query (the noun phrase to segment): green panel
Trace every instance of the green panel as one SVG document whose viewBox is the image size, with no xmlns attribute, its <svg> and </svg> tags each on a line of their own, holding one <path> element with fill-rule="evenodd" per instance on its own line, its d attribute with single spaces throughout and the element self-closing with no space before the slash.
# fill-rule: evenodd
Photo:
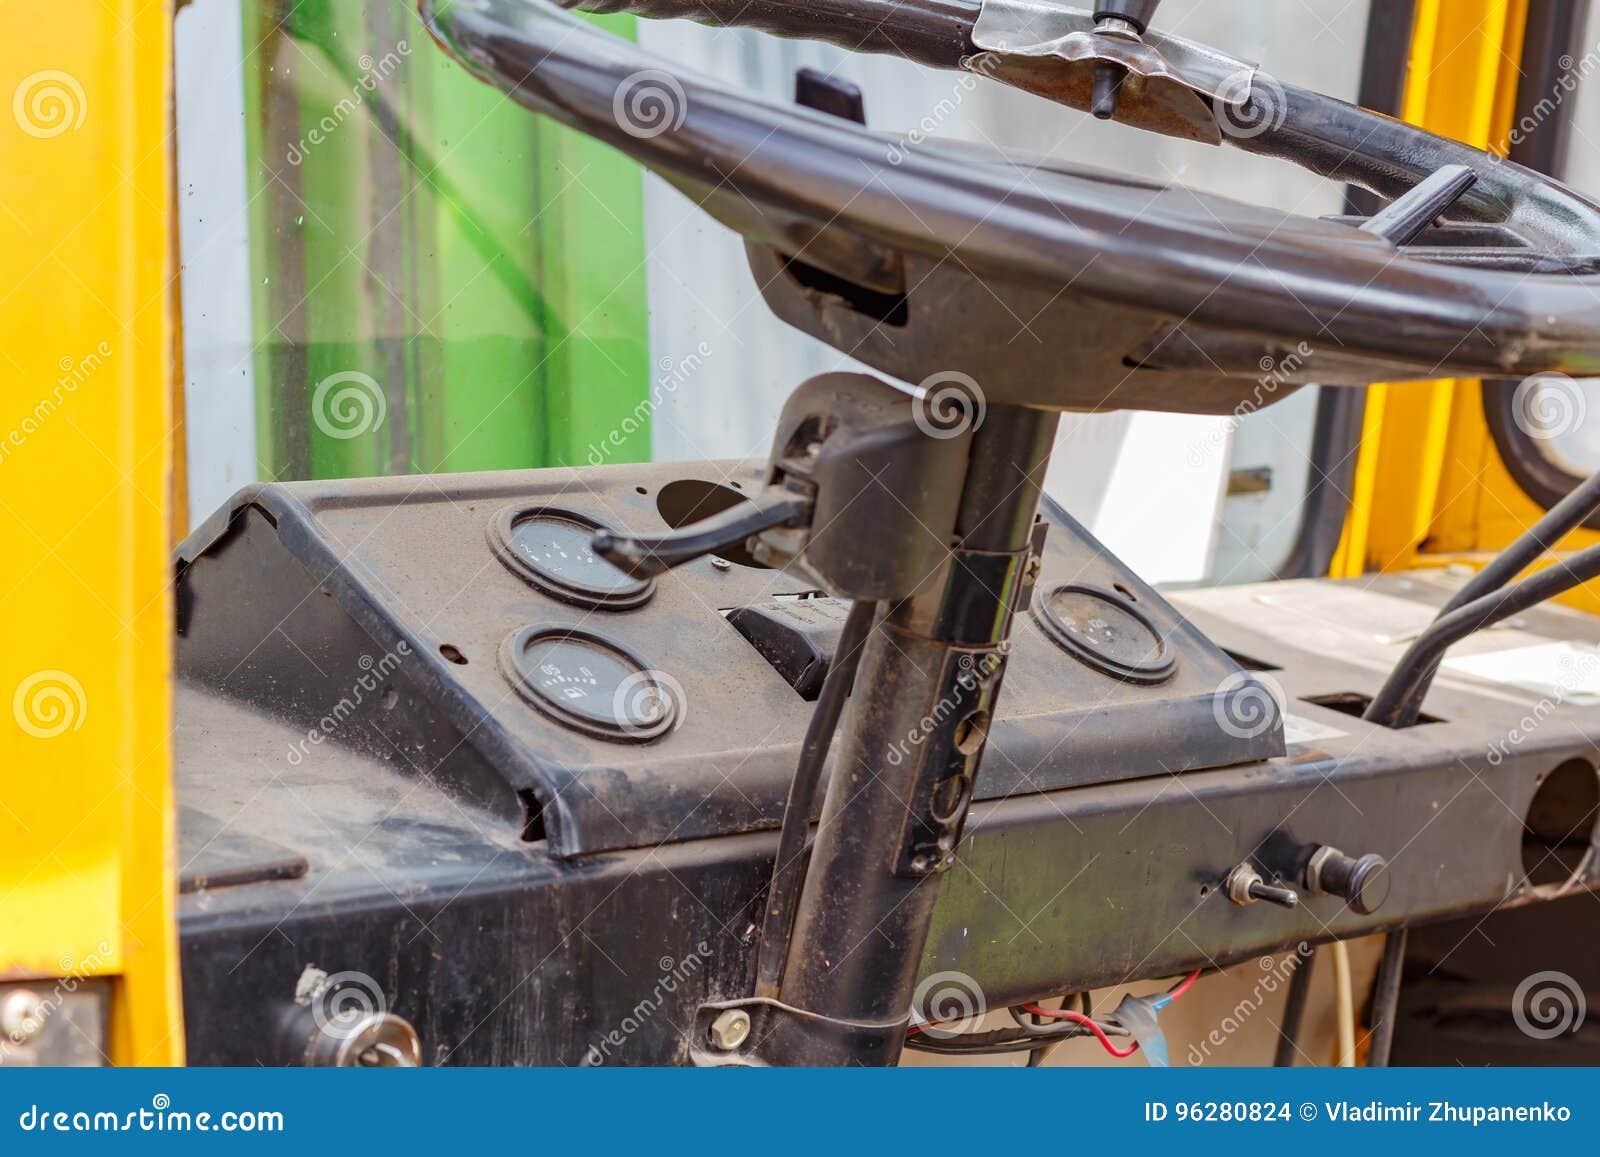
<svg viewBox="0 0 1600 1157">
<path fill-rule="evenodd" d="M 473 470 L 578 462 L 626 416 L 644 412 L 649 376 L 641 174 L 636 165 L 603 146 L 534 116 L 467 75 L 433 46 L 404 0 L 245 0 L 247 155 L 251 216 L 259 438 L 263 473 L 282 478 Z M 620 34 L 633 35 L 632 17 L 601 20 Z"/>
</svg>

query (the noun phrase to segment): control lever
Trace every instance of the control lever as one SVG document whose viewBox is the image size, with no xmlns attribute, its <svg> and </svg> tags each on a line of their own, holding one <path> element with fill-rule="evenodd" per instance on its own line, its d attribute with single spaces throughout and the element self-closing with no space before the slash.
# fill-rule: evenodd
<svg viewBox="0 0 1600 1157">
<path fill-rule="evenodd" d="M 591 541 L 592 551 L 632 578 L 644 579 L 778 527 L 803 527 L 809 523 L 814 504 L 813 497 L 794 490 L 769 487 L 753 498 L 678 531 L 656 536 L 637 536 L 603 530 L 596 532 Z"/>
</svg>

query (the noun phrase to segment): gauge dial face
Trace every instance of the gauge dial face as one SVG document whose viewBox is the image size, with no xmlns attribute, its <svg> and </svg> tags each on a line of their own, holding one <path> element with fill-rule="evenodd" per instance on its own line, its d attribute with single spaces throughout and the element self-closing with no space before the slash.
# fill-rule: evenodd
<svg viewBox="0 0 1600 1157">
<path fill-rule="evenodd" d="M 1056 642 L 1092 666 L 1118 677 L 1148 682 L 1161 680 L 1169 676 L 1175 664 L 1162 637 L 1141 614 L 1116 596 L 1087 587 L 1068 585 L 1054 589 L 1041 601 L 1036 618 Z"/>
<path fill-rule="evenodd" d="M 630 653 L 598 636 L 571 630 L 526 628 L 508 641 L 505 651 L 506 675 L 534 705 L 563 723 L 590 734 L 620 741 L 645 741 L 660 736 L 672 727 L 678 716 L 674 681 L 650 669 Z"/>
<path fill-rule="evenodd" d="M 655 589 L 651 579 L 634 579 L 594 553 L 590 544 L 595 532 L 605 528 L 597 522 L 566 511 L 534 509 L 502 512 L 491 534 L 498 554 L 514 570 L 546 593 L 583 607 L 603 609 L 630 609 L 647 601 Z"/>
</svg>

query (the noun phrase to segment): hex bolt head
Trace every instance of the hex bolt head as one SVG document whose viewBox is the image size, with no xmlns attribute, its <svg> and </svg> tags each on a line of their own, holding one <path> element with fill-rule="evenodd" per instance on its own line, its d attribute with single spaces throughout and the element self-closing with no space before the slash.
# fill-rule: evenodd
<svg viewBox="0 0 1600 1157">
<path fill-rule="evenodd" d="M 744 1044 L 750 1036 L 752 1025 L 749 1014 L 741 1009 L 728 1009 L 719 1014 L 712 1023 L 709 1034 L 711 1042 L 718 1049 L 724 1051 L 734 1051 Z"/>
<path fill-rule="evenodd" d="M 35 992 L 27 989 L 14 989 L 0 999 L 0 1035 L 15 1044 L 24 1045 L 36 1038 L 43 1027 L 47 1014 L 44 1002 Z"/>
</svg>

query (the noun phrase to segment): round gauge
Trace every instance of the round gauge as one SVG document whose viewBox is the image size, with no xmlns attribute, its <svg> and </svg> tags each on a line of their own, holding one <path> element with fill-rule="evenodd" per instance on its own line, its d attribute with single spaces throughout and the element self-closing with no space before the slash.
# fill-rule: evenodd
<svg viewBox="0 0 1600 1157">
<path fill-rule="evenodd" d="M 653 579 L 634 579 L 594 553 L 590 544 L 595 531 L 610 529 L 590 518 L 570 512 L 547 508 L 511 508 L 501 512 L 490 527 L 490 541 L 498 556 L 515 572 L 549 595 L 586 608 L 620 610 L 635 608 L 647 601 L 654 592 Z"/>
<path fill-rule="evenodd" d="M 1089 665 L 1115 677 L 1134 682 L 1158 683 L 1171 676 L 1176 663 L 1160 634 L 1140 612 L 1119 596 L 1087 586 L 1065 585 L 1054 588 L 1036 604 L 1034 615 L 1047 634 L 1059 645 Z"/>
<path fill-rule="evenodd" d="M 653 670 L 628 651 L 593 633 L 566 628 L 526 627 L 507 639 L 501 650 L 503 672 L 517 690 L 537 708 L 569 727 L 598 737 L 623 742 L 646 742 L 671 730 L 678 718 L 680 693 L 675 679 Z"/>
</svg>

